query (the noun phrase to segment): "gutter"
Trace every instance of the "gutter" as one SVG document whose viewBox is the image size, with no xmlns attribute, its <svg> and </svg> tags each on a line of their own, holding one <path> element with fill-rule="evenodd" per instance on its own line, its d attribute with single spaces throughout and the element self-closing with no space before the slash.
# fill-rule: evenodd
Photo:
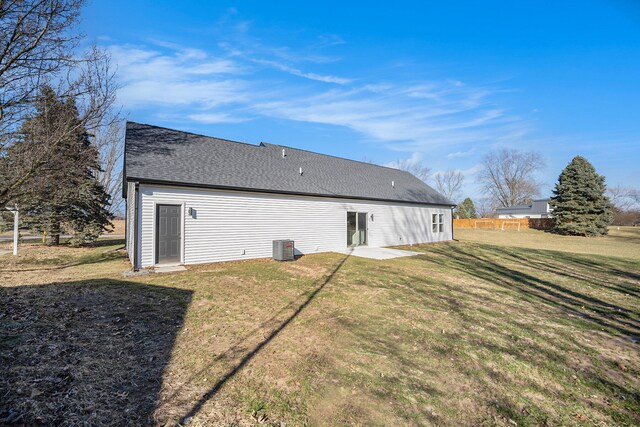
<svg viewBox="0 0 640 427">
<path fill-rule="evenodd" d="M 455 240 L 454 235 L 454 207 L 452 207 L 451 210 L 451 239 L 454 240 Z"/>
<path fill-rule="evenodd" d="M 138 237 L 140 229 L 139 218 L 139 183 L 135 181 L 134 199 L 133 208 L 134 219 L 134 223 L 133 230 L 134 228 L 133 245 L 133 251 L 134 249 L 133 258 L 133 270 L 138 272 L 139 268 L 139 261 L 138 257 L 139 249 L 139 241 Z"/>
</svg>

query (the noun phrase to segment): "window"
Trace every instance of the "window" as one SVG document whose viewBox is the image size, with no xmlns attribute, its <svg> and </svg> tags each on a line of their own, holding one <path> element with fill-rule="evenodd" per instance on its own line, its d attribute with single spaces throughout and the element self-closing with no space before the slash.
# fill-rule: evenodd
<svg viewBox="0 0 640 427">
<path fill-rule="evenodd" d="M 435 233 L 444 232 L 444 214 L 432 214 L 432 232 Z"/>
</svg>

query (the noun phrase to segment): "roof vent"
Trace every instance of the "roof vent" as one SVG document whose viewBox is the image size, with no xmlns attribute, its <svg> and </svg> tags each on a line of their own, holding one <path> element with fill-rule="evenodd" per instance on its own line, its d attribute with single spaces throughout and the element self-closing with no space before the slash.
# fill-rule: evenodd
<svg viewBox="0 0 640 427">
<path fill-rule="evenodd" d="M 286 152 L 284 148 L 282 150 L 282 158 L 286 158 Z"/>
<path fill-rule="evenodd" d="M 301 166 L 299 169 L 299 174 L 302 175 L 303 175 L 303 171 Z"/>
<path fill-rule="evenodd" d="M 392 187 L 396 188 L 395 187 L 395 181 L 392 181 L 391 183 Z"/>
</svg>

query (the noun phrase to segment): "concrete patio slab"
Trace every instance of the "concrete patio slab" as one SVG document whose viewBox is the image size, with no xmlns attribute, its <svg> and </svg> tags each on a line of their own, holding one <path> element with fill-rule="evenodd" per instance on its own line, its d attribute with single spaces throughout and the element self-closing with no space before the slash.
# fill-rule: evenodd
<svg viewBox="0 0 640 427">
<path fill-rule="evenodd" d="M 163 273 L 176 272 L 185 271 L 187 270 L 185 266 L 181 265 L 169 265 L 165 266 L 158 266 L 153 269 L 154 273 Z"/>
<path fill-rule="evenodd" d="M 362 246 L 351 248 L 344 251 L 340 251 L 340 253 L 346 254 L 359 257 L 382 260 L 419 255 L 422 253 L 389 248 L 377 248 Z"/>
</svg>

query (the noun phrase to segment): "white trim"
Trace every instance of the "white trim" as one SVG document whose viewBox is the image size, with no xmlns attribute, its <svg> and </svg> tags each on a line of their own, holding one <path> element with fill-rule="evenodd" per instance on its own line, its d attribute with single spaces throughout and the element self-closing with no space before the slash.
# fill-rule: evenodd
<svg viewBox="0 0 640 427">
<path fill-rule="evenodd" d="M 143 246 L 142 241 L 143 237 L 142 226 L 143 213 L 142 204 L 142 195 L 141 191 L 142 187 L 139 183 L 138 185 L 137 197 L 134 208 L 134 212 L 136 216 L 136 219 L 134 223 L 136 228 L 135 232 L 137 233 L 137 240 L 138 241 L 134 240 L 134 250 L 136 251 L 137 261 L 138 265 L 134 266 L 134 270 L 142 267 L 142 253 L 143 255 L 142 246 Z"/>
<path fill-rule="evenodd" d="M 181 234 L 180 257 L 180 263 L 177 265 L 185 265 L 185 259 L 184 257 L 185 253 L 185 217 L 186 203 L 168 199 L 155 199 L 151 202 L 153 203 L 152 222 L 152 239 L 151 237 L 153 252 L 153 266 L 160 266 L 157 262 L 157 253 L 156 240 L 157 220 L 156 216 L 157 212 L 157 205 L 166 205 L 181 206 Z M 167 266 L 173 264 L 162 264 L 162 266 Z"/>
</svg>

